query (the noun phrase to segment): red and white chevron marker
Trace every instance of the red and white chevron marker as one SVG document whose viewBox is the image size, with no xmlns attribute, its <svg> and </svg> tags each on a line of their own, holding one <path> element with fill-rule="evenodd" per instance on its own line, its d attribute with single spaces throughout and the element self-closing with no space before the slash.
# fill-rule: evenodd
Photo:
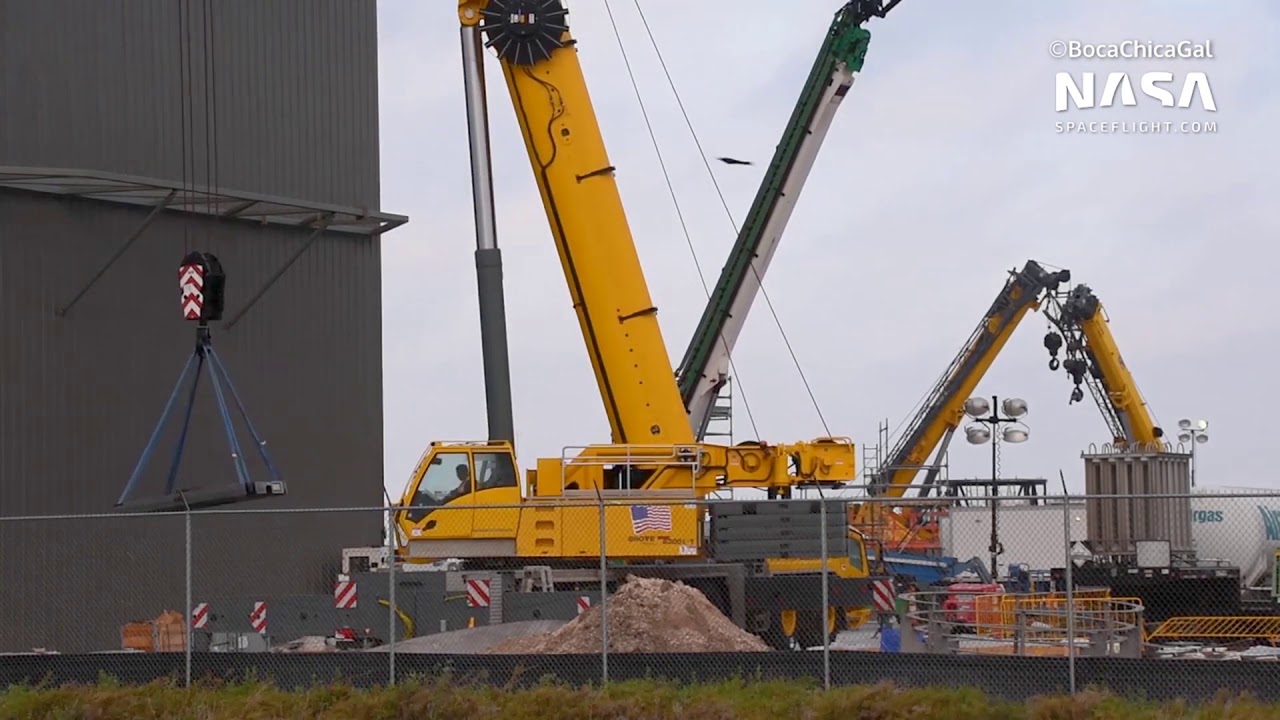
<svg viewBox="0 0 1280 720">
<path fill-rule="evenodd" d="M 576 601 L 577 609 L 577 614 L 580 615 L 589 610 L 591 603 L 591 598 L 588 596 L 579 596 Z"/>
<path fill-rule="evenodd" d="M 334 602 L 335 608 L 342 609 L 352 609 L 357 607 L 358 595 L 355 581 L 347 580 L 340 580 L 335 583 L 334 596 Z"/>
<path fill-rule="evenodd" d="M 180 267 L 179 277 L 180 281 L 182 312 L 185 320 L 200 320 L 204 299 L 203 289 L 204 283 L 204 266 L 197 264 L 185 264 Z"/>
<path fill-rule="evenodd" d="M 197 603 L 192 611 L 192 625 L 193 629 L 201 629 L 207 626 L 209 618 L 209 607 L 208 603 Z"/>
</svg>

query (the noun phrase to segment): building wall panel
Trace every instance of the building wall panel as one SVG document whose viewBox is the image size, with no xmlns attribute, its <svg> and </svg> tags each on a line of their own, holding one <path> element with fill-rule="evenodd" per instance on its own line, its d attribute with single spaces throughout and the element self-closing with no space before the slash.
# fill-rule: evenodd
<svg viewBox="0 0 1280 720">
<path fill-rule="evenodd" d="M 219 257 L 227 274 L 227 320 L 307 241 L 307 231 L 163 213 L 64 317 L 57 314 L 147 214 L 145 210 L 107 203 L 13 191 L 0 193 L 0 320 L 7 332 L 0 354 L 0 516 L 111 512 L 194 348 L 195 324 L 181 319 L 176 272 L 188 249 L 206 249 Z M 321 236 L 232 329 L 214 324 L 213 345 L 290 489 L 287 497 L 252 502 L 251 508 L 375 507 L 382 503 L 380 264 L 376 240 L 352 236 Z M 21 580 L 0 584 L 0 605 L 9 621 L 0 626 L 0 637 L 15 632 L 41 646 L 54 642 L 43 635 L 24 636 L 33 628 L 47 628 L 50 609 L 93 620 L 97 650 L 127 620 L 182 606 L 183 529 L 181 520 L 121 519 L 82 521 L 0 522 L 0 576 Z M 342 516 L 313 514 L 197 518 L 197 572 L 210 592 L 325 592 L 344 547 L 380 542 L 380 514 Z M 179 474 L 179 488 L 234 483 L 236 478 L 207 372 L 202 380 Z M 181 418 L 175 415 L 146 469 L 139 497 L 161 494 Z M 239 438 L 255 479 L 268 477 L 238 419 Z M 69 579 L 120 591 L 115 599 L 76 592 Z M 54 630 L 62 644 L 79 642 L 80 631 Z"/>
<path fill-rule="evenodd" d="M 309 231 L 165 211 L 64 317 L 56 312 L 99 270 L 147 215 L 147 208 L 0 189 L 0 543 L 0 652 L 41 646 L 67 651 L 119 648 L 121 624 L 184 608 L 184 522 L 181 516 L 16 521 L 5 517 L 111 512 L 194 346 L 194 327 L 180 318 L 176 272 L 184 252 L 197 248 L 218 254 L 228 274 L 228 319 L 304 244 Z M 379 210 L 375 9 L 373 0 L 41 0 L 0 1 L 0 165 L 78 168 L 216 185 L 235 190 Z M 249 503 L 252 509 L 381 505 L 382 498 L 381 275 L 378 240 L 334 233 L 321 236 L 233 329 L 215 326 L 213 342 L 290 489 L 287 497 Z M 342 547 L 380 542 L 381 513 L 357 515 L 287 514 L 195 517 L 192 529 L 196 602 L 203 596 L 329 592 Z M 178 479 L 185 486 L 235 482 L 226 442 L 206 375 Z M 176 433 L 168 434 L 151 460 L 140 496 L 161 492 Z M 182 72 L 187 18 L 191 18 L 191 83 Z M 244 434 L 240 435 L 255 480 L 266 473 Z"/>
<path fill-rule="evenodd" d="M 376 13 L 374 0 L 40 0 L 0 0 L 0 98 L 5 100 L 0 118 L 0 164 L 102 170 L 373 209 L 379 204 Z"/>
</svg>

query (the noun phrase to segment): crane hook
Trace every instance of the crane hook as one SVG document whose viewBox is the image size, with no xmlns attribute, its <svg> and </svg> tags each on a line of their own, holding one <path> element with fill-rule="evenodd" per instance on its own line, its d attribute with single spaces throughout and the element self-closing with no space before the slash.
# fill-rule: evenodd
<svg viewBox="0 0 1280 720">
<path fill-rule="evenodd" d="M 1050 355 L 1049 367 L 1051 371 L 1057 371 L 1060 366 L 1060 362 L 1057 356 L 1063 344 L 1063 337 L 1056 332 L 1050 331 L 1045 336 L 1043 342 L 1044 346 L 1048 351 Z"/>
</svg>

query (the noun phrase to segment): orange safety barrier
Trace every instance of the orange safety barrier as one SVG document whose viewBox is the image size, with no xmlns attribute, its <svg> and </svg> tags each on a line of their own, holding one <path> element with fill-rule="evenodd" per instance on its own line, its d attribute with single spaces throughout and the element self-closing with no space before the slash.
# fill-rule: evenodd
<svg viewBox="0 0 1280 720">
<path fill-rule="evenodd" d="M 858 531 L 871 542 L 880 544 L 887 552 L 908 552 L 934 555 L 942 550 L 939 520 L 947 511 L 943 505 L 930 505 L 893 507 L 881 504 L 869 504 L 859 509 L 851 505 L 848 512 L 849 525 Z"/>
<path fill-rule="evenodd" d="M 1166 619 L 1147 637 L 1148 641 L 1199 641 L 1212 640 L 1222 642 L 1263 640 L 1273 645 L 1280 644 L 1280 616 L 1183 616 Z"/>
</svg>

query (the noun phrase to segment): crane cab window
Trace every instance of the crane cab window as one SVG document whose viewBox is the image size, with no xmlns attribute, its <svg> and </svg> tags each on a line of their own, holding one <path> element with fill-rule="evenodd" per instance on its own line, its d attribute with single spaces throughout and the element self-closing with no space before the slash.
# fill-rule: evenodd
<svg viewBox="0 0 1280 720">
<path fill-rule="evenodd" d="M 851 567 L 856 571 L 860 573 L 868 571 L 865 545 L 863 539 L 855 534 L 851 533 L 848 538 L 849 560 Z"/>
<path fill-rule="evenodd" d="M 477 452 L 474 456 L 476 475 L 476 489 L 481 490 L 506 487 L 518 487 L 518 480 L 513 460 L 509 453 L 499 453 Z"/>
<path fill-rule="evenodd" d="M 426 515 L 431 508 L 438 507 L 471 491 L 471 478 L 468 454 L 464 452 L 440 453 L 434 456 L 425 471 L 414 495 L 411 504 L 415 507 L 407 513 L 410 520 L 416 522 Z"/>
</svg>

